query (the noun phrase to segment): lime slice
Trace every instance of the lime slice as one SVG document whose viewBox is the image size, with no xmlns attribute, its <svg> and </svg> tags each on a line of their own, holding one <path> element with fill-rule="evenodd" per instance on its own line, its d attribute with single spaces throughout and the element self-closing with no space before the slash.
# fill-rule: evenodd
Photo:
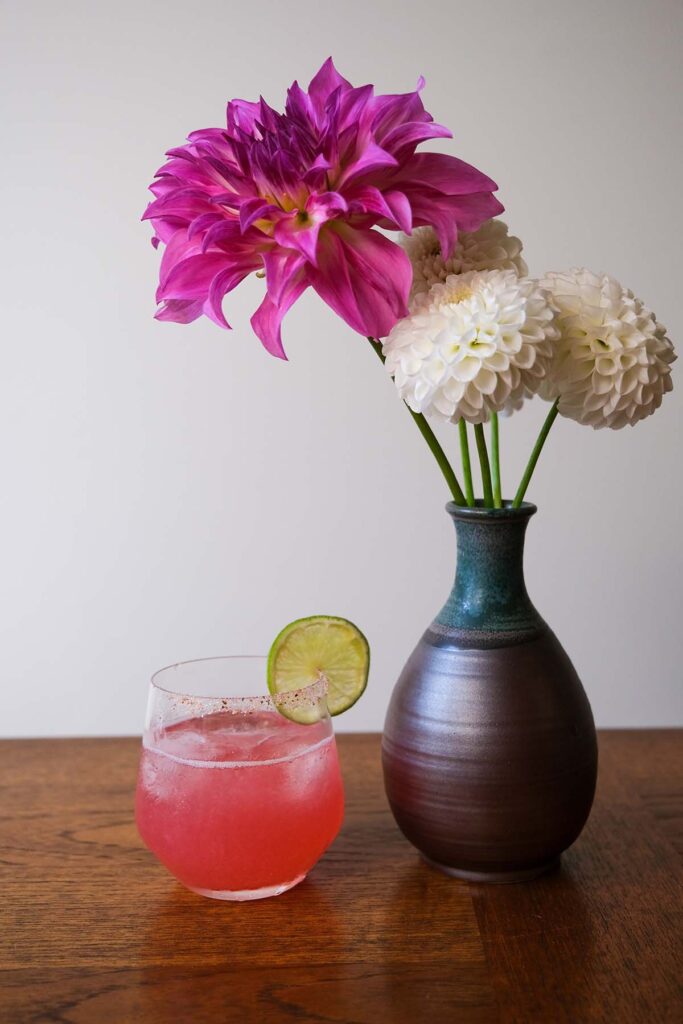
<svg viewBox="0 0 683 1024">
<path fill-rule="evenodd" d="M 268 659 L 268 687 L 271 694 L 279 694 L 300 689 L 313 683 L 323 676 L 328 680 L 327 704 L 331 715 L 338 715 L 352 706 L 365 690 L 369 671 L 370 653 L 367 639 L 354 624 L 343 618 L 319 615 L 295 620 L 283 629 L 272 644 Z"/>
</svg>

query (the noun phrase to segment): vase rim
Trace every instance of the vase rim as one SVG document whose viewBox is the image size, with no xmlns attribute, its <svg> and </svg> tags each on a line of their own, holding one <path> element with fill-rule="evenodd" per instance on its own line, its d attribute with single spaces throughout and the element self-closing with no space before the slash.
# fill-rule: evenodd
<svg viewBox="0 0 683 1024">
<path fill-rule="evenodd" d="M 537 512 L 537 506 L 530 502 L 524 502 L 517 508 L 512 508 L 512 500 L 503 500 L 503 508 L 484 507 L 481 499 L 477 499 L 473 507 L 459 505 L 454 502 L 448 502 L 445 507 L 450 516 L 455 520 L 461 520 L 494 521 L 527 519 Z"/>
</svg>

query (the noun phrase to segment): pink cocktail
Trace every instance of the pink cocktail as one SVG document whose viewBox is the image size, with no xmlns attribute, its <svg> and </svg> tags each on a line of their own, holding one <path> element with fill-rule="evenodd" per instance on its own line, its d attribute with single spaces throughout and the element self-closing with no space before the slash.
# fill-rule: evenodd
<svg viewBox="0 0 683 1024">
<path fill-rule="evenodd" d="M 154 676 L 140 767 L 136 803 L 137 826 L 146 845 L 181 882 L 194 891 L 216 898 L 242 900 L 279 894 L 303 879 L 338 833 L 343 815 L 343 791 L 332 727 L 325 703 L 326 684 L 323 679 L 294 693 L 273 698 L 262 694 L 265 686 L 265 659 L 219 658 L 173 666 Z M 245 697 L 226 696 L 234 686 L 253 695 Z"/>
</svg>

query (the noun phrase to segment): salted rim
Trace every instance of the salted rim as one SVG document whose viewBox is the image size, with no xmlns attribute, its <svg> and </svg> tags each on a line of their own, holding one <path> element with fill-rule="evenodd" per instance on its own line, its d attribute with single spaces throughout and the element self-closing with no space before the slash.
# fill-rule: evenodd
<svg viewBox="0 0 683 1024">
<path fill-rule="evenodd" d="M 229 656 L 215 656 L 172 663 L 156 671 L 151 678 L 151 686 L 169 701 L 187 707 L 210 707 L 219 711 L 225 710 L 246 713 L 272 708 L 301 708 L 318 704 L 328 693 L 329 686 L 327 678 L 322 674 L 314 681 L 294 690 L 273 694 L 266 693 L 253 696 L 210 696 L 184 693 L 161 685 L 157 680 L 165 672 L 187 666 L 209 662 L 260 661 L 267 663 L 267 657 L 262 655 L 231 655 Z"/>
</svg>

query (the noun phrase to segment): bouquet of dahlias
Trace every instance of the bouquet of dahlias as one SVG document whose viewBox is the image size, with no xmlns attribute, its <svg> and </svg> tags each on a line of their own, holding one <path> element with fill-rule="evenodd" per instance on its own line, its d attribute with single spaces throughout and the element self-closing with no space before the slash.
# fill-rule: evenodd
<svg viewBox="0 0 683 1024">
<path fill-rule="evenodd" d="M 519 507 L 549 430 L 558 413 L 597 428 L 631 426 L 654 411 L 671 385 L 672 343 L 650 309 L 610 276 L 579 269 L 529 279 L 520 242 L 497 217 L 504 209 L 494 195 L 497 185 L 479 170 L 451 155 L 416 151 L 425 140 L 451 137 L 451 131 L 434 121 L 421 102 L 422 78 L 413 93 L 376 96 L 372 85 L 353 87 L 328 59 L 304 92 L 296 81 L 288 91 L 284 114 L 264 102 L 229 101 L 225 127 L 191 132 L 187 144 L 171 150 L 150 188 L 155 197 L 144 214 L 154 226 L 153 245 L 163 244 L 156 318 L 185 324 L 205 315 L 227 329 L 223 298 L 251 272 L 265 278 L 265 295 L 250 323 L 269 353 L 285 359 L 280 326 L 286 311 L 309 286 L 376 350 L 437 460 L 456 504 L 475 505 L 467 426 L 472 423 L 481 469 L 484 507 L 502 507 L 497 414 L 510 414 L 536 393 L 552 404 L 512 504 Z M 458 424 L 464 489 L 428 422 L 428 415 Z M 490 456 L 483 424 L 490 424 Z M 401 232 L 398 245 L 385 232 Z"/>
</svg>

